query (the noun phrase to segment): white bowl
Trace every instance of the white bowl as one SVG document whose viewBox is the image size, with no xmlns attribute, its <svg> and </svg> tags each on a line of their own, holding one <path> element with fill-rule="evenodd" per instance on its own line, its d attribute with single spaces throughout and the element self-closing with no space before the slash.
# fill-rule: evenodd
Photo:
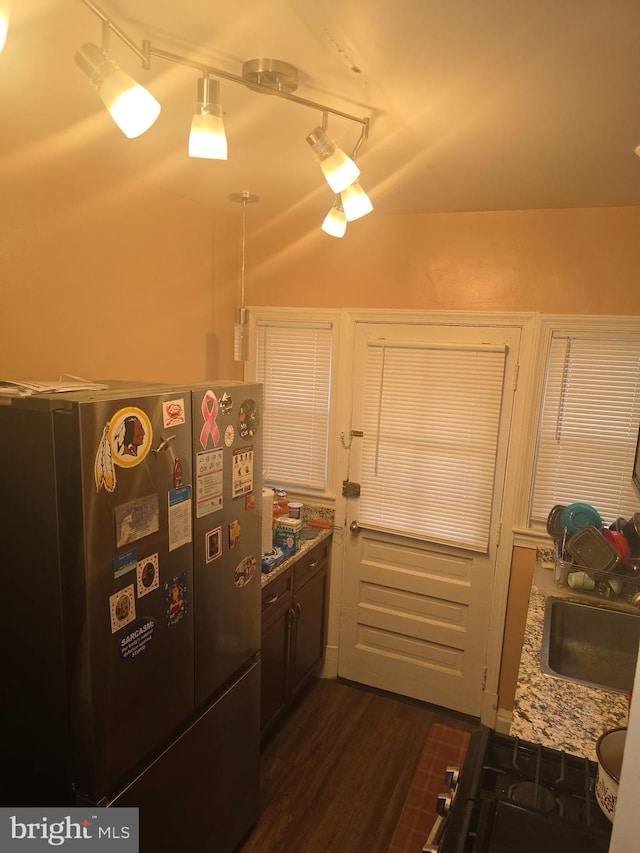
<svg viewBox="0 0 640 853">
<path fill-rule="evenodd" d="M 601 809 L 612 823 L 614 819 L 626 737 L 627 728 L 618 728 L 606 732 L 597 740 L 596 751 L 598 762 L 598 770 L 595 791 L 597 801 Z"/>
</svg>

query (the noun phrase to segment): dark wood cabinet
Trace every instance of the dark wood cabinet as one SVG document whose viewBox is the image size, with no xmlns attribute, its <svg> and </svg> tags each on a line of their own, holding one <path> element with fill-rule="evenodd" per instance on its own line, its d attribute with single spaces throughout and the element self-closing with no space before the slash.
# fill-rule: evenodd
<svg viewBox="0 0 640 853">
<path fill-rule="evenodd" d="M 316 545 L 262 589 L 262 676 L 261 699 L 261 728 L 263 735 L 279 717 L 312 675 L 323 657 L 326 637 L 326 617 L 329 559 L 331 539 L 327 538 Z"/>
</svg>

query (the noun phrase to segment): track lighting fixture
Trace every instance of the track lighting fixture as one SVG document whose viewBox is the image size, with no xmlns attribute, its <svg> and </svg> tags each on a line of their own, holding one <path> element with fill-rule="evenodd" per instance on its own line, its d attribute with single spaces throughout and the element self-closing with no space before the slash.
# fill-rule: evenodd
<svg viewBox="0 0 640 853">
<path fill-rule="evenodd" d="M 347 222 L 364 215 L 373 209 L 367 196 L 357 183 L 361 171 L 354 160 L 362 143 L 368 136 L 369 118 L 355 116 L 294 94 L 298 83 L 298 73 L 296 68 L 281 60 L 261 58 L 245 61 L 240 76 L 155 47 L 150 41 L 143 41 L 141 48 L 105 13 L 91 0 L 79 0 L 102 21 L 102 48 L 86 43 L 76 52 L 76 61 L 87 75 L 121 130 L 129 137 L 138 136 L 151 126 L 160 113 L 160 104 L 144 89 L 118 68 L 108 53 L 107 37 L 113 32 L 141 60 L 143 68 L 148 70 L 154 57 L 195 69 L 202 75 L 198 80 L 196 109 L 191 125 L 188 150 L 190 157 L 227 160 L 227 144 L 219 97 L 219 84 L 215 77 L 239 84 L 253 91 L 272 95 L 322 113 L 322 124 L 306 136 L 320 164 L 321 169 L 334 194 L 342 194 L 323 222 L 323 230 L 336 236 L 343 236 Z M 361 125 L 361 134 L 350 158 L 326 133 L 328 114 Z"/>
<path fill-rule="evenodd" d="M 0 54 L 2 51 L 6 41 L 9 26 L 10 8 L 10 4 L 0 2 Z"/>
<path fill-rule="evenodd" d="M 189 157 L 222 160 L 227 160 L 227 143 L 222 116 L 222 111 L 219 101 L 219 83 L 205 74 L 197 82 L 197 95 L 196 110 L 192 121 L 189 139 Z"/>
<path fill-rule="evenodd" d="M 345 216 L 340 198 L 337 198 L 325 218 L 321 227 L 323 231 L 331 236 L 341 238 L 344 236 L 347 226 L 347 220 Z"/>
<path fill-rule="evenodd" d="M 360 171 L 356 164 L 345 154 L 327 134 L 322 127 L 316 127 L 306 138 L 320 162 L 320 167 L 330 187 L 334 193 L 340 193 L 354 182 L 360 176 Z"/>
<path fill-rule="evenodd" d="M 348 222 L 361 218 L 373 210 L 373 206 L 368 196 L 357 181 L 340 194 L 341 201 L 345 217 Z"/>
<path fill-rule="evenodd" d="M 160 105 L 151 94 L 128 75 L 121 71 L 115 62 L 109 58 L 107 51 L 87 42 L 77 52 L 75 56 L 76 62 L 89 78 L 91 87 L 96 90 L 116 124 L 128 138 L 134 138 L 145 132 L 156 121 L 161 109 Z"/>
</svg>

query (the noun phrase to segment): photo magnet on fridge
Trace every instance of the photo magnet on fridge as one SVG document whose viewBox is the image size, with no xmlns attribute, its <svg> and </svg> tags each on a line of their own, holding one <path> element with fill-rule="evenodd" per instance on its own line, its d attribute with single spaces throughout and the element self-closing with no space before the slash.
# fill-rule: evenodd
<svg viewBox="0 0 640 853">
<path fill-rule="evenodd" d="M 110 596 L 109 601 L 111 621 L 111 632 L 115 633 L 122 628 L 134 620 L 136 616 L 134 586 L 131 584 L 122 590 Z"/>
<path fill-rule="evenodd" d="M 138 562 L 137 567 L 137 591 L 138 599 L 159 587 L 159 561 L 158 554 L 155 553 Z"/>
<path fill-rule="evenodd" d="M 206 562 L 209 563 L 221 556 L 222 550 L 221 527 L 217 527 L 216 529 L 209 531 L 205 535 L 205 546 Z"/>
</svg>

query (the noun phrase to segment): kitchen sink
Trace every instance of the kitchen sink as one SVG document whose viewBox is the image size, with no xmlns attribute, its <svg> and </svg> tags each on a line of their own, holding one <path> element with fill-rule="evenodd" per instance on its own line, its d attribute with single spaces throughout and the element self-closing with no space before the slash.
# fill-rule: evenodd
<svg viewBox="0 0 640 853">
<path fill-rule="evenodd" d="M 640 614 L 621 611 L 550 596 L 546 598 L 542 644 L 541 667 L 542 672 L 570 681 L 598 688 L 625 693 L 633 686 L 640 635 Z"/>
</svg>

